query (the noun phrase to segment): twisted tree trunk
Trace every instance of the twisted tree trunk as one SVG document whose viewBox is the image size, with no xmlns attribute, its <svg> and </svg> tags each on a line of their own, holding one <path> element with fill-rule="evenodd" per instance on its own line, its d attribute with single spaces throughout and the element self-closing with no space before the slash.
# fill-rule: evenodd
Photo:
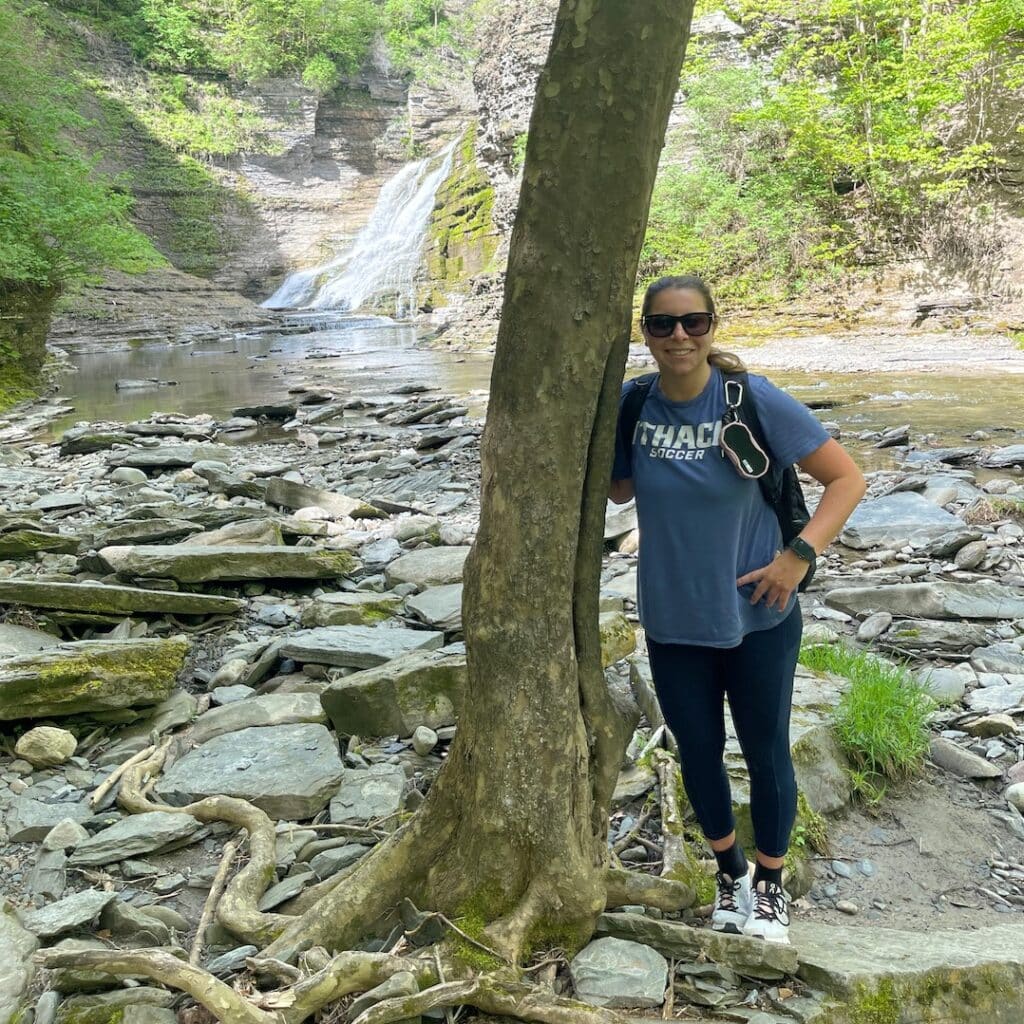
<svg viewBox="0 0 1024 1024">
<path fill-rule="evenodd" d="M 576 948 L 588 939 L 606 903 L 644 902 L 670 910 L 687 905 L 693 896 L 678 882 L 608 870 L 607 814 L 621 759 L 638 714 L 631 703 L 610 693 L 603 676 L 598 633 L 598 584 L 614 422 L 628 341 L 634 281 L 658 160 L 682 61 L 693 0 L 562 0 L 547 64 L 540 78 L 530 129 L 521 201 L 513 234 L 482 455 L 482 512 L 479 533 L 465 572 L 464 620 L 469 680 L 456 738 L 441 773 L 416 816 L 349 871 L 317 888 L 317 901 L 296 916 L 258 913 L 255 905 L 272 872 L 273 825 L 260 813 L 219 797 L 179 810 L 233 821 L 250 832 L 251 863 L 228 887 L 217 916 L 225 927 L 265 948 L 253 967 L 300 980 L 252 1007 L 238 993 L 173 957 L 112 951 L 89 954 L 89 964 L 124 973 L 142 973 L 184 989 L 230 1024 L 296 1024 L 326 1003 L 397 973 L 416 974 L 419 995 L 389 999 L 364 1012 L 356 1024 L 382 1024 L 462 1001 L 490 1012 L 561 1024 L 617 1018 L 523 984 L 514 967 L 534 948 Z M 332 959 L 322 950 L 347 951 L 405 898 L 459 926 L 465 953 L 467 935 L 490 973 L 474 976 L 472 958 L 449 955 L 414 961 L 344 952 Z M 159 770 L 161 751 L 128 771 L 121 801 L 137 811 L 155 806 L 141 795 L 144 774 Z M 44 963 L 84 962 L 85 954 L 46 953 Z"/>
</svg>

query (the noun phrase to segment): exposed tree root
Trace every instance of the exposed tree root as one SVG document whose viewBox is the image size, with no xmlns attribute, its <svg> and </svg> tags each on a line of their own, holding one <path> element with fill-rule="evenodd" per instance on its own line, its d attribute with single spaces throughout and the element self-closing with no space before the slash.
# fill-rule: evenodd
<svg viewBox="0 0 1024 1024">
<path fill-rule="evenodd" d="M 224 1024 L 280 1024 L 280 1019 L 259 1009 L 232 988 L 212 975 L 162 949 L 69 951 L 46 949 L 35 954 L 35 961 L 48 968 L 70 967 L 93 969 L 116 975 L 143 976 L 187 993 Z"/>
<path fill-rule="evenodd" d="M 632 904 L 639 904 L 670 912 L 690 908 L 696 900 L 693 887 L 681 882 L 631 871 L 609 868 L 606 875 L 607 888 L 606 907 L 611 908 Z"/>
<path fill-rule="evenodd" d="M 468 980 L 444 983 L 425 990 L 414 996 L 385 1000 L 364 1011 L 352 1024 L 387 1024 L 418 1015 L 438 1007 L 470 1004 L 485 1013 L 550 1024 L 626 1024 L 626 1018 L 610 1010 L 559 997 L 537 986 L 524 984 L 509 978 L 488 974 Z"/>
<path fill-rule="evenodd" d="M 344 884 L 334 886 L 299 917 L 287 919 L 287 925 L 265 950 L 266 955 L 291 963 L 305 950 L 318 945 L 337 950 L 349 949 L 371 929 L 374 924 L 394 909 L 405 896 L 420 903 L 423 873 L 446 838 L 444 829 L 429 832 L 421 827 L 419 819 L 415 819 L 383 842 L 357 864 L 354 871 L 344 879 Z"/>
<path fill-rule="evenodd" d="M 282 915 L 264 913 L 258 910 L 258 902 L 273 881 L 276 865 L 276 837 L 274 823 L 264 812 L 247 801 L 225 796 L 209 797 L 181 808 L 153 801 L 143 793 L 147 778 L 155 778 L 167 757 L 170 737 L 148 757 L 124 771 L 118 802 L 131 813 L 143 813 L 157 810 L 189 814 L 202 822 L 225 821 L 247 830 L 249 838 L 249 859 L 246 865 L 228 884 L 217 906 L 217 921 L 233 934 L 253 944 L 262 946 L 272 941 L 288 924 L 290 919 Z"/>
</svg>

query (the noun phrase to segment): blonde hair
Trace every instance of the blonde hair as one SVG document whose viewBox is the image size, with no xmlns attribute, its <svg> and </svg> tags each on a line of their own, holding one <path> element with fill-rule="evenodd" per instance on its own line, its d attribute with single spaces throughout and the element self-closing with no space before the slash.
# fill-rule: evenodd
<svg viewBox="0 0 1024 1024">
<path fill-rule="evenodd" d="M 709 353 L 708 358 L 709 364 L 727 373 L 734 373 L 743 372 L 747 369 L 740 357 L 732 353 L 712 348 Z"/>
</svg>

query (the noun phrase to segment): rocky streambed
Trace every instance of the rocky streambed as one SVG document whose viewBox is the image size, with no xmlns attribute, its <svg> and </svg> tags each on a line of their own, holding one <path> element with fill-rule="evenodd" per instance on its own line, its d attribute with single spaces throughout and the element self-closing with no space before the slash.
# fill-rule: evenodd
<svg viewBox="0 0 1024 1024">
<path fill-rule="evenodd" d="M 230 826 L 174 810 L 206 796 L 240 796 L 275 822 L 276 868 L 259 908 L 285 913 L 311 887 L 348 869 L 417 809 L 454 736 L 466 674 L 461 628 L 461 568 L 477 528 L 480 420 L 463 401 L 421 385 L 365 393 L 294 376 L 274 404 L 233 409 L 230 416 L 155 414 L 131 422 L 88 422 L 41 441 L 55 407 L 25 407 L 0 426 L 0 804 L 1 809 L 0 1024 L 33 1005 L 37 1022 L 70 1024 L 82 1013 L 173 1019 L 189 1002 L 179 994 L 70 968 L 40 974 L 31 958 L 38 945 L 183 947 L 219 977 L 238 980 L 253 952 L 217 923 L 198 928 L 211 889 L 248 856 Z M 789 885 L 797 900 L 793 947 L 780 948 L 706 931 L 707 863 L 678 839 L 687 822 L 643 655 L 635 645 L 635 521 L 629 508 L 609 510 L 602 590 L 602 643 L 609 677 L 628 684 L 645 715 L 621 772 L 610 829 L 611 849 L 624 866 L 692 881 L 702 898 L 676 916 L 629 906 L 603 916 L 598 938 L 558 974 L 555 986 L 600 1005 L 671 1008 L 715 1020 L 862 1022 L 864 1006 L 883 1006 L 886 1021 L 960 1020 L 982 1011 L 1003 1022 L 1024 1016 L 1024 485 L 1024 437 L 987 434 L 939 449 L 898 428 L 842 440 L 895 454 L 890 468 L 870 473 L 870 492 L 802 601 L 809 640 L 846 643 L 907 662 L 937 698 L 928 776 L 869 814 L 851 803 L 850 776 L 829 724 L 845 680 L 799 671 L 792 739 L 803 801 Z M 131 814 L 117 801 L 138 786 L 167 809 Z M 147 782 L 139 772 L 158 753 L 163 765 Z M 744 786 L 737 770 L 736 803 L 744 821 Z M 832 839 L 815 833 L 823 817 Z"/>
</svg>

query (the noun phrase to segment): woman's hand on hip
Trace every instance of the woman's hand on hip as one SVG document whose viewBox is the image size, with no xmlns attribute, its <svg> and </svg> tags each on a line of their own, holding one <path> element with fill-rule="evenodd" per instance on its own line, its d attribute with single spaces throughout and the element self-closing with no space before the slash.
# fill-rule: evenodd
<svg viewBox="0 0 1024 1024">
<path fill-rule="evenodd" d="M 791 550 L 787 549 L 777 554 L 770 564 L 737 578 L 737 587 L 753 583 L 756 585 L 750 600 L 751 605 L 756 605 L 764 598 L 768 606 L 784 611 L 792 595 L 808 571 L 808 564 Z"/>
</svg>

